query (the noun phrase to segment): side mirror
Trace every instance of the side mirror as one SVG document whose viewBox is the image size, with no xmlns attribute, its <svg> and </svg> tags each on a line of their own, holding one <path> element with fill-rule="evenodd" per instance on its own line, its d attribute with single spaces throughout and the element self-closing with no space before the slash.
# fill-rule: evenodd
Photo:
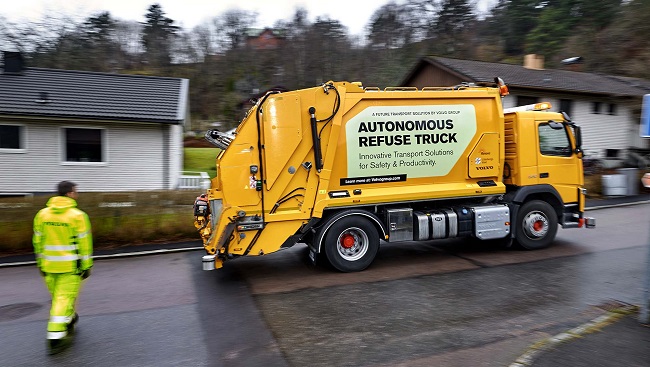
<svg viewBox="0 0 650 367">
<path fill-rule="evenodd" d="M 573 128 L 576 145 L 575 151 L 578 155 L 583 153 L 582 147 L 581 149 L 582 143 L 582 139 L 581 130 L 580 126 L 576 125 L 573 125 Z"/>
</svg>

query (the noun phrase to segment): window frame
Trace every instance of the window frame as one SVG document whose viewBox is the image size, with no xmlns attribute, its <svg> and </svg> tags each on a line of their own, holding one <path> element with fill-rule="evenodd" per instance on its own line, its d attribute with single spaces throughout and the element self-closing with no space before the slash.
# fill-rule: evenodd
<svg viewBox="0 0 650 367">
<path fill-rule="evenodd" d="M 19 127 L 19 144 L 20 148 L 0 148 L 0 153 L 23 154 L 28 152 L 27 141 L 27 127 L 25 124 L 15 123 L 10 123 L 0 122 L 0 125 L 7 126 L 14 126 Z"/>
<path fill-rule="evenodd" d="M 60 140 L 61 144 L 60 149 L 60 164 L 67 166 L 107 166 L 109 161 L 108 150 L 107 128 L 103 127 L 87 126 L 61 126 L 59 130 Z M 66 130 L 69 129 L 99 130 L 100 130 L 100 137 L 102 161 L 96 162 L 70 161 L 67 161 L 67 143 Z"/>
<path fill-rule="evenodd" d="M 607 114 L 611 116 L 615 116 L 617 115 L 617 111 L 618 107 L 617 104 L 613 103 L 609 103 L 608 106 Z"/>
<path fill-rule="evenodd" d="M 601 110 L 602 110 L 603 103 L 599 101 L 596 101 L 592 102 L 592 109 L 591 113 L 594 114 L 602 114 Z"/>
<path fill-rule="evenodd" d="M 517 95 L 516 98 L 516 106 L 521 106 L 538 103 L 540 99 L 540 97 L 534 96 L 521 95 Z"/>
<path fill-rule="evenodd" d="M 561 98 L 560 100 L 559 98 L 559 109 L 558 111 L 566 112 L 569 116 L 571 116 L 573 111 L 574 100 L 565 98 Z M 564 108 L 567 107 L 569 108 Z"/>
</svg>

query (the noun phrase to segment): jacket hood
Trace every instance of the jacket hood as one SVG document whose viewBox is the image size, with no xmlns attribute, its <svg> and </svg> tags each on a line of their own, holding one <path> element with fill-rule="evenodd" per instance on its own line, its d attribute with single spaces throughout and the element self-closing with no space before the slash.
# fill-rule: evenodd
<svg viewBox="0 0 650 367">
<path fill-rule="evenodd" d="M 69 209 L 78 206 L 75 200 L 69 197 L 65 196 L 54 196 L 48 200 L 46 205 L 54 211 L 57 212 L 63 212 Z"/>
</svg>

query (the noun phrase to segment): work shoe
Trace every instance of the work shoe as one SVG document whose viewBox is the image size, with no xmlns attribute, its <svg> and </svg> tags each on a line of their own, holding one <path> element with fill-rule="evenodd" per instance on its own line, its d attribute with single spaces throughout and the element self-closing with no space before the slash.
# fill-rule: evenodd
<svg viewBox="0 0 650 367">
<path fill-rule="evenodd" d="M 57 354 L 61 352 L 66 349 L 69 345 L 69 340 L 68 338 L 65 338 L 61 339 L 47 339 L 48 353 L 51 355 Z"/>
<path fill-rule="evenodd" d="M 74 332 L 75 324 L 78 322 L 79 318 L 78 314 L 75 312 L 70 322 L 67 326 L 67 330 L 71 333 Z"/>
</svg>

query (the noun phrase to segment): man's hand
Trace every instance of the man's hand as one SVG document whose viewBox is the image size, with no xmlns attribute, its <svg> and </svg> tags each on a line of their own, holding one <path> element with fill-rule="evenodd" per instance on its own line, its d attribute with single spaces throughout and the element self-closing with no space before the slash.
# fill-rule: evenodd
<svg viewBox="0 0 650 367">
<path fill-rule="evenodd" d="M 82 280 L 87 278 L 89 277 L 91 273 L 91 269 L 89 268 L 90 269 L 82 270 L 82 273 L 81 271 L 80 276 L 82 279 Z"/>
</svg>

